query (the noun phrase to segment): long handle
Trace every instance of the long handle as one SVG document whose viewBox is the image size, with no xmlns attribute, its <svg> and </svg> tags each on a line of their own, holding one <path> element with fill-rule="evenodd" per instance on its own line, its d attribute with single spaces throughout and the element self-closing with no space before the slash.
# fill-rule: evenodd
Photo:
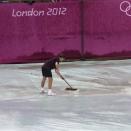
<svg viewBox="0 0 131 131">
<path fill-rule="evenodd" d="M 73 89 L 70 84 L 66 81 L 64 77 L 60 74 L 60 75 L 63 79 L 68 85 L 71 89 Z"/>
<path fill-rule="evenodd" d="M 63 79 L 70 87 L 71 88 L 72 88 L 70 84 L 64 79 Z"/>
</svg>

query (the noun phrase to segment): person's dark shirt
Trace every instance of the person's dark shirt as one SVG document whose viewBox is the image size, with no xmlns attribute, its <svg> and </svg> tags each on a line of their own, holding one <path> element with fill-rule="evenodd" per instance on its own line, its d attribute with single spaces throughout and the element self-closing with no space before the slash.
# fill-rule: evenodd
<svg viewBox="0 0 131 131">
<path fill-rule="evenodd" d="M 56 69 L 56 65 L 55 65 L 57 61 L 59 65 L 59 58 L 57 57 L 55 57 L 51 59 L 46 61 L 43 66 L 45 68 L 52 69 Z"/>
</svg>

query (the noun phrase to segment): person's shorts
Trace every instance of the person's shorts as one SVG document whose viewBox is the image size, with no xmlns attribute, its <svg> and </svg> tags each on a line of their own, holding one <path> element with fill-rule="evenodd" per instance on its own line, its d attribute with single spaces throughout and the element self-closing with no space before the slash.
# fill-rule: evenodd
<svg viewBox="0 0 131 131">
<path fill-rule="evenodd" d="M 52 77 L 52 74 L 51 69 L 47 68 L 43 68 L 42 66 L 42 75 L 45 77 Z"/>
</svg>

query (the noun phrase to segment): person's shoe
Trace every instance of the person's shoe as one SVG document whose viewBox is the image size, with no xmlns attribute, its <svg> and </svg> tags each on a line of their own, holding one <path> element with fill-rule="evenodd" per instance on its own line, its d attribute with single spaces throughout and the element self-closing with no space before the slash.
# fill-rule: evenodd
<svg viewBox="0 0 131 131">
<path fill-rule="evenodd" d="M 56 94 L 54 92 L 50 91 L 48 91 L 48 96 L 55 96 Z"/>
<path fill-rule="evenodd" d="M 41 89 L 41 93 L 47 93 L 47 91 L 42 88 Z"/>
</svg>

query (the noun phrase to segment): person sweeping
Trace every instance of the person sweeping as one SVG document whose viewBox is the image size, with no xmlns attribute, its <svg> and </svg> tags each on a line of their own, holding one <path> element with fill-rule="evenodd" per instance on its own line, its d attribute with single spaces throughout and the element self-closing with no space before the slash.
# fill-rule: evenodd
<svg viewBox="0 0 131 131">
<path fill-rule="evenodd" d="M 51 70 L 54 69 L 55 69 L 56 74 L 62 79 L 64 79 L 62 75 L 60 73 L 60 67 L 59 63 L 63 61 L 64 59 L 65 58 L 61 55 L 58 56 L 46 61 L 42 66 L 42 73 L 43 77 L 41 83 L 41 93 L 45 93 L 44 87 L 45 83 L 45 82 L 48 78 L 48 95 L 51 96 L 55 95 L 55 94 L 52 90 L 52 85 L 53 81 L 52 74 Z"/>
</svg>

